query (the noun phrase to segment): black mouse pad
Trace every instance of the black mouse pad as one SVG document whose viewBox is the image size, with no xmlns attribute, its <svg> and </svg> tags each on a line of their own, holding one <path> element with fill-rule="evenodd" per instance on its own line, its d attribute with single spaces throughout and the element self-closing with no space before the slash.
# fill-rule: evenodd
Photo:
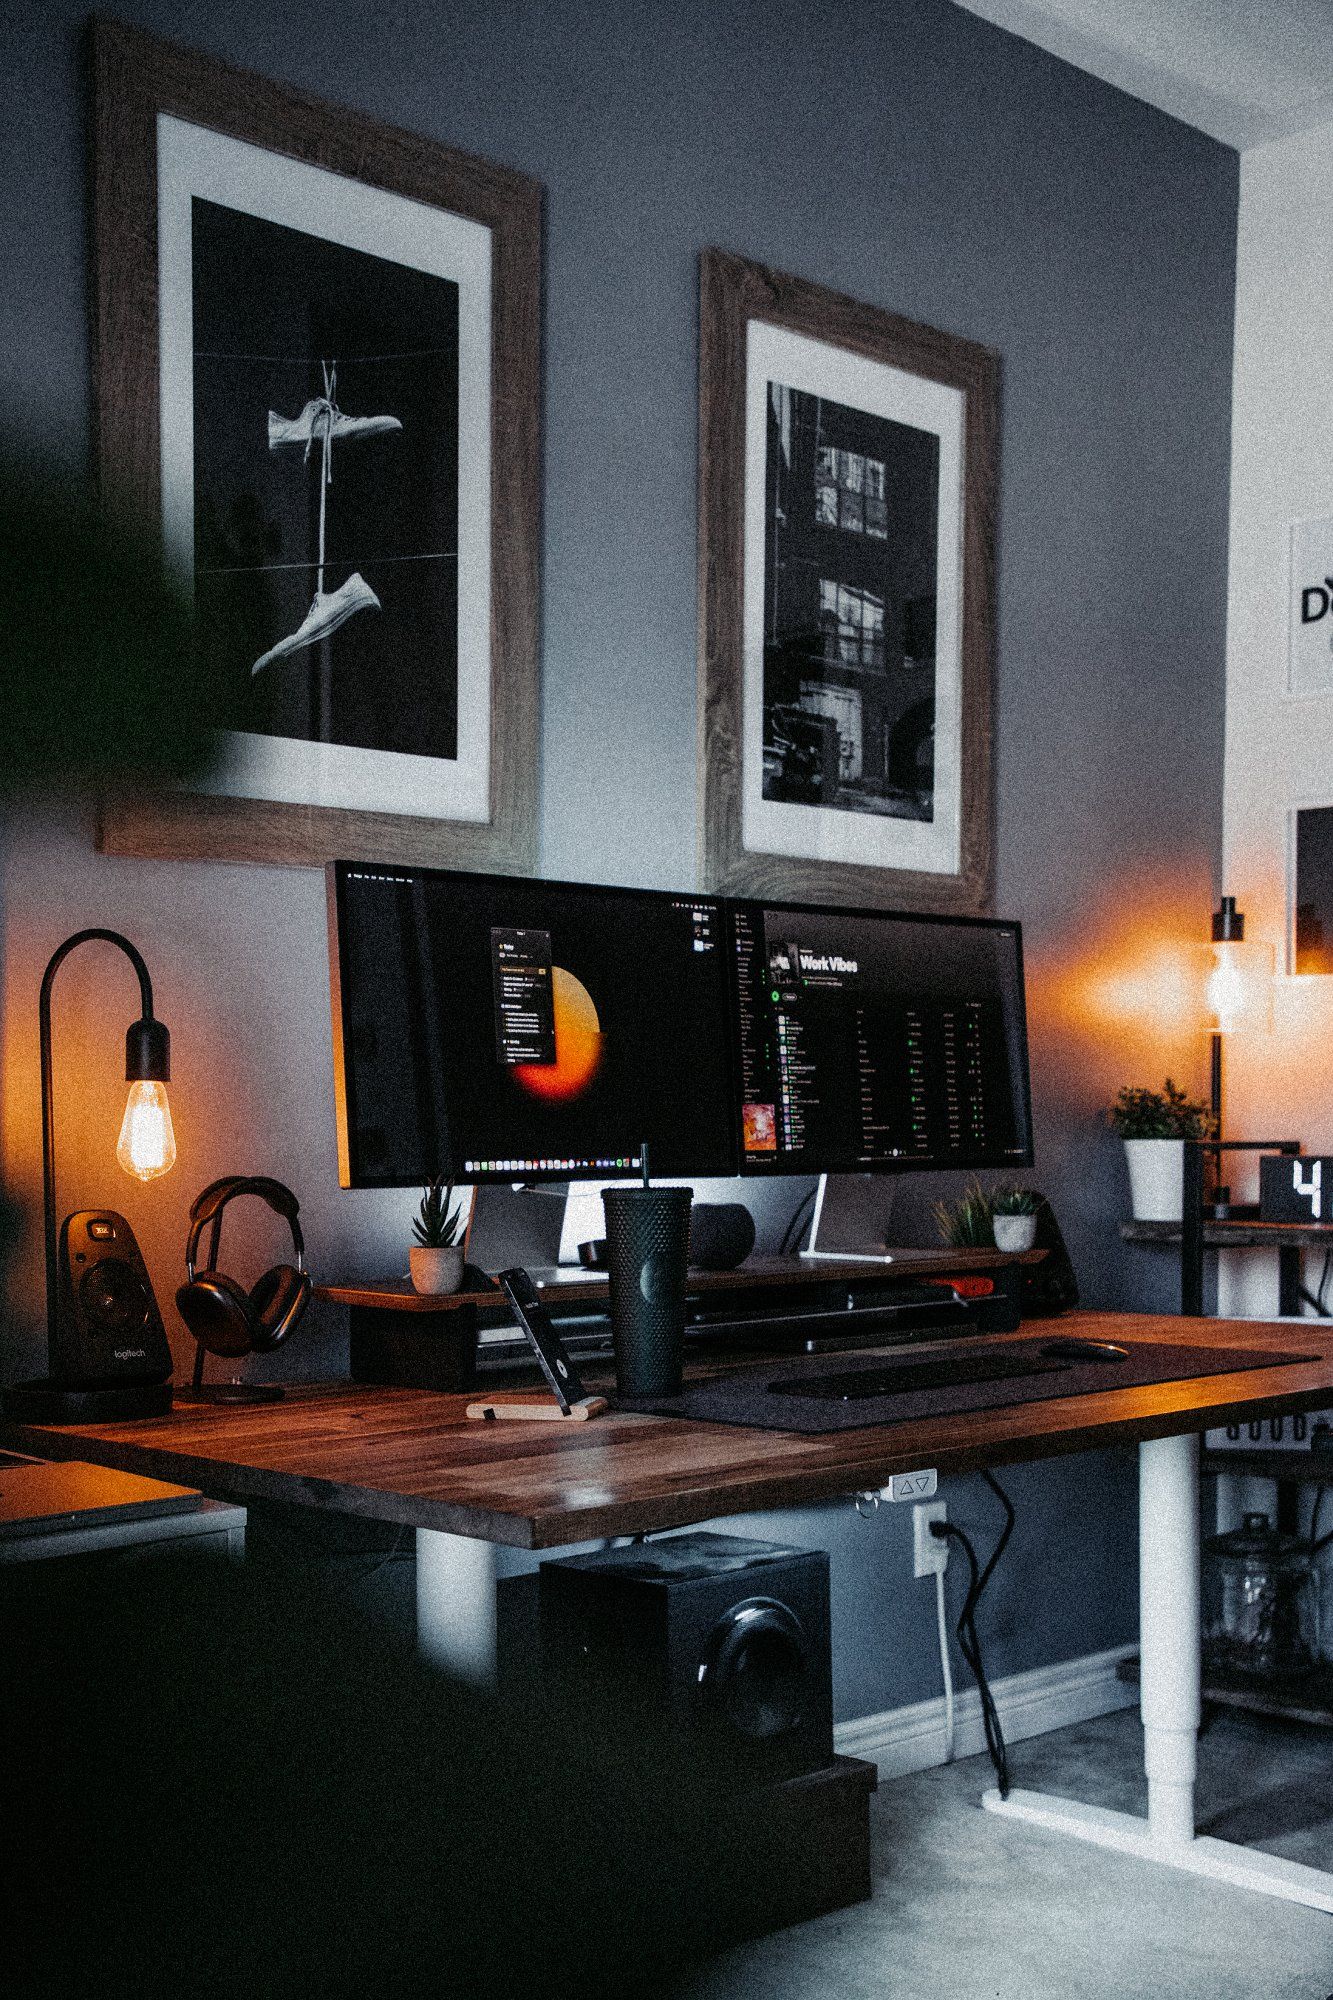
<svg viewBox="0 0 1333 2000">
<path fill-rule="evenodd" d="M 975 1340 L 923 1351 L 918 1348 L 852 1356 L 802 1356 L 773 1360 L 687 1386 L 678 1396 L 614 1398 L 614 1408 L 641 1413 L 809 1434 L 882 1426 L 1023 1403 L 1306 1362 L 1319 1357 L 1280 1351 L 1126 1341 L 1121 1358 L 1069 1357 L 1049 1351 L 1072 1343 L 1053 1329 L 1039 1338 L 999 1343 Z"/>
</svg>

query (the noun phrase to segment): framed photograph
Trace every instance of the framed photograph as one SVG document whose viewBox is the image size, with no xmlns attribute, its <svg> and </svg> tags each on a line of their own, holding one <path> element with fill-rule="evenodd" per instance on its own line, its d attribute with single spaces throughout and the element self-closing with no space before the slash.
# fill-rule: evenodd
<svg viewBox="0 0 1333 2000">
<path fill-rule="evenodd" d="M 700 832 L 705 885 L 718 892 L 978 914 L 989 909 L 992 871 L 992 704 L 998 359 L 991 351 L 718 250 L 706 251 L 701 263 L 700 664 Z"/>
<path fill-rule="evenodd" d="M 541 188 L 535 182 L 115 24 L 93 27 L 95 98 L 94 206 L 98 455 L 103 493 L 127 509 L 159 515 L 169 562 L 193 592 L 198 645 L 226 727 L 206 793 L 104 807 L 98 840 L 108 852 L 320 863 L 336 856 L 520 870 L 533 864 L 537 764 Z"/>
<path fill-rule="evenodd" d="M 1288 967 L 1291 974 L 1304 977 L 1333 975 L 1333 804 L 1298 805 L 1291 813 L 1289 826 Z"/>
</svg>

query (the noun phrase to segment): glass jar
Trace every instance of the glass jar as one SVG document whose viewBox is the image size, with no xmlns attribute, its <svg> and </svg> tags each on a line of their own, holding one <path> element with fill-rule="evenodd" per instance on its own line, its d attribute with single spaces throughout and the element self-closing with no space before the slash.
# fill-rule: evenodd
<svg viewBox="0 0 1333 2000">
<path fill-rule="evenodd" d="M 1297 1537 L 1279 1534 L 1265 1513 L 1247 1513 L 1241 1527 L 1205 1542 L 1203 1572 L 1204 1662 L 1213 1669 L 1260 1677 L 1296 1672 L 1313 1667 L 1319 1656 L 1319 1618 L 1318 1589 L 1306 1543 Z"/>
</svg>

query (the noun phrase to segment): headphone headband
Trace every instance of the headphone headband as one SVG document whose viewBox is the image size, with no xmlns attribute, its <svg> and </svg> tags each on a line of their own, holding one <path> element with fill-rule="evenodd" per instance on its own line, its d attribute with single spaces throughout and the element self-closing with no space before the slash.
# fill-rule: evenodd
<svg viewBox="0 0 1333 2000">
<path fill-rule="evenodd" d="M 186 1270 L 191 1283 L 195 1277 L 195 1261 L 204 1230 L 213 1222 L 214 1228 L 207 1269 L 215 1268 L 220 1241 L 222 1213 L 230 1201 L 248 1193 L 262 1200 L 270 1209 L 287 1220 L 292 1236 L 298 1271 L 304 1272 L 304 1242 L 299 1220 L 299 1204 L 294 1194 L 282 1183 L 270 1176 L 232 1176 L 221 1177 L 203 1189 L 190 1207 L 191 1227 L 186 1250 Z"/>
</svg>

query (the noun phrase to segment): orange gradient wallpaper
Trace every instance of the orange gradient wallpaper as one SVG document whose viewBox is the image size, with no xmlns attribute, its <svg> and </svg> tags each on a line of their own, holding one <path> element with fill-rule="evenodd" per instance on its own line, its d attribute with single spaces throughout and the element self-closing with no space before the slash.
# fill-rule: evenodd
<svg viewBox="0 0 1333 2000">
<path fill-rule="evenodd" d="M 552 980 L 556 1057 L 554 1064 L 527 1064 L 516 1066 L 511 1073 L 514 1081 L 530 1095 L 545 1102 L 567 1103 L 581 1096 L 591 1084 L 601 1064 L 604 1040 L 595 1003 L 581 980 L 559 965 L 553 967 Z"/>
</svg>

